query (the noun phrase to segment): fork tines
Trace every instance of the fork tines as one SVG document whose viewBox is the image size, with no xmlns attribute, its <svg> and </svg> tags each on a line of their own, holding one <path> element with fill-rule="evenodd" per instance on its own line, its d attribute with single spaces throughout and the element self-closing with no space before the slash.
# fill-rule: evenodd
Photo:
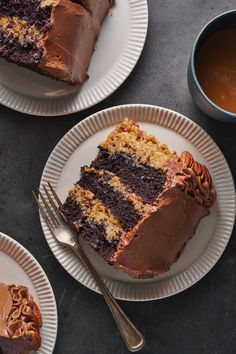
<svg viewBox="0 0 236 354">
<path fill-rule="evenodd" d="M 60 207 L 62 207 L 62 204 L 55 191 L 51 184 L 48 182 L 47 186 L 43 185 L 44 194 L 43 192 L 41 192 L 38 188 L 37 192 L 34 191 L 32 192 L 40 211 L 42 214 L 45 221 L 50 229 L 54 228 L 62 224 L 62 222 L 65 222 L 65 219 L 63 215 L 60 211 Z"/>
</svg>

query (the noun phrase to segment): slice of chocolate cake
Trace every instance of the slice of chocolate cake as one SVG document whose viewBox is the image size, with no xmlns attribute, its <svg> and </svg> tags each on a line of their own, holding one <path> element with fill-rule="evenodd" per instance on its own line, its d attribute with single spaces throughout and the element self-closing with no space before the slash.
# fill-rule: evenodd
<svg viewBox="0 0 236 354">
<path fill-rule="evenodd" d="M 166 145 L 162 144 L 154 137 L 141 130 L 135 122 L 129 119 L 124 119 L 99 147 L 99 154 L 90 167 L 86 166 L 81 169 L 81 178 L 69 192 L 69 195 L 63 206 L 62 210 L 70 224 L 78 230 L 78 234 L 90 244 L 108 263 L 136 278 L 149 278 L 169 270 L 170 266 L 178 259 L 187 242 L 194 234 L 201 219 L 207 215 L 216 198 L 216 193 L 209 173 L 206 167 L 194 160 L 193 156 L 187 151 L 183 152 L 180 157 L 174 152 L 170 151 Z"/>
<path fill-rule="evenodd" d="M 0 353 L 5 354 L 29 354 L 32 350 L 36 351 L 41 346 L 41 338 L 39 332 L 39 330 L 42 325 L 42 320 L 39 308 L 33 299 L 26 286 L 6 285 L 0 282 Z"/>
<path fill-rule="evenodd" d="M 72 84 L 82 84 L 87 78 L 87 71 L 94 48 L 95 42 L 100 31 L 101 25 L 109 9 L 113 4 L 113 0 L 4 0 L 0 0 L 0 57 L 4 58 L 9 61 L 36 71 L 53 78 L 59 80 Z"/>
</svg>

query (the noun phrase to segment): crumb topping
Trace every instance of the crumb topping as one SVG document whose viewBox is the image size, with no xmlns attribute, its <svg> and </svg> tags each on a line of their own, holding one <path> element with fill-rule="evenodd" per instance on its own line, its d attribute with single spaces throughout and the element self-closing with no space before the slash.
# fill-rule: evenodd
<svg viewBox="0 0 236 354">
<path fill-rule="evenodd" d="M 100 148 L 112 153 L 122 152 L 131 155 L 139 163 L 143 163 L 155 168 L 159 168 L 163 166 L 166 162 L 169 157 L 175 154 L 174 152 L 170 151 L 166 145 L 161 143 L 153 136 L 143 131 L 139 128 L 138 124 L 129 118 L 125 118 L 122 123 L 119 124 L 112 133 L 110 133 L 106 140 L 100 144 Z"/>
</svg>

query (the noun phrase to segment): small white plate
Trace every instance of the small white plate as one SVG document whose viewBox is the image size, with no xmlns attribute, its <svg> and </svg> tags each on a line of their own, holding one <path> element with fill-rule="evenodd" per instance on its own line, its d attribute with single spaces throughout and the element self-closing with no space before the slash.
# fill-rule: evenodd
<svg viewBox="0 0 236 354">
<path fill-rule="evenodd" d="M 52 288 L 46 275 L 42 268 L 33 256 L 19 243 L 8 236 L 0 232 L 0 281 L 9 284 L 23 285 L 27 286 L 39 307 L 42 315 L 43 325 L 40 331 L 42 341 L 40 349 L 35 353 L 40 354 L 52 354 L 55 345 L 57 333 L 58 321 L 56 302 Z"/>
<path fill-rule="evenodd" d="M 89 78 L 85 83 L 80 90 L 75 86 L 71 86 L 51 79 L 0 59 L 0 103 L 17 111 L 33 115 L 48 116 L 59 116 L 81 111 L 98 103 L 107 97 L 117 89 L 126 79 L 134 67 L 142 51 L 146 38 L 148 23 L 148 9 L 146 0 L 116 0 L 115 4 L 104 21 L 88 71 Z"/>
<path fill-rule="evenodd" d="M 128 116 L 139 122 L 142 129 L 154 135 L 162 142 L 167 144 L 178 153 L 188 149 L 197 160 L 203 163 L 209 168 L 218 196 L 217 201 L 211 211 L 211 215 L 202 220 L 195 235 L 188 243 L 183 253 L 179 259 L 171 268 L 169 272 L 149 280 L 136 280 L 106 264 L 101 257 L 84 242 L 81 243 L 90 259 L 104 279 L 108 287 L 116 298 L 124 300 L 148 300 L 157 299 L 173 295 L 188 288 L 202 278 L 215 264 L 222 254 L 227 244 L 231 234 L 235 216 L 235 190 L 230 170 L 224 157 L 215 143 L 197 124 L 180 114 L 160 107 L 144 105 L 127 105 L 110 108 L 94 114 L 78 124 L 67 133 L 56 146 L 49 158 L 44 169 L 41 181 L 41 186 L 48 181 L 52 183 L 63 202 L 67 195 L 68 190 L 79 178 L 81 165 L 89 164 L 96 156 L 98 151 L 97 146 L 107 135 L 123 118 Z M 49 246 L 62 266 L 77 280 L 94 291 L 98 290 L 92 279 L 74 254 L 68 249 L 58 244 L 47 227 L 43 219 L 41 219 L 42 227 Z"/>
</svg>

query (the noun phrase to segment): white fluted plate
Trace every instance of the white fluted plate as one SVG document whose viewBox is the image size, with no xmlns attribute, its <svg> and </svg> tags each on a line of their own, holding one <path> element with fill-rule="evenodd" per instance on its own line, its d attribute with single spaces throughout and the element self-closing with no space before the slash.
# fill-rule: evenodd
<svg viewBox="0 0 236 354">
<path fill-rule="evenodd" d="M 12 284 L 23 285 L 28 287 L 35 301 L 38 305 L 41 312 L 43 323 L 40 333 L 42 340 L 41 346 L 36 353 L 39 354 L 52 354 L 55 345 L 57 333 L 58 320 L 56 303 L 53 291 L 46 275 L 42 268 L 33 256 L 18 242 L 6 235 L 0 232 L 0 281 L 9 285 Z"/>
<path fill-rule="evenodd" d="M 107 135 L 123 118 L 128 116 L 139 122 L 142 129 L 154 135 L 162 142 L 168 144 L 170 148 L 180 153 L 184 150 L 189 150 L 197 160 L 203 163 L 209 168 L 218 196 L 217 201 L 212 209 L 211 214 L 200 222 L 196 233 L 190 241 L 179 259 L 171 268 L 169 272 L 149 280 L 136 280 L 106 264 L 100 256 L 83 241 L 81 243 L 89 258 L 103 278 L 108 287 L 116 298 L 124 300 L 147 300 L 158 299 L 173 295 L 188 288 L 201 279 L 215 264 L 222 254 L 229 240 L 233 227 L 235 215 L 235 190 L 230 170 L 224 157 L 215 143 L 204 130 L 191 120 L 176 112 L 160 107 L 136 104 L 114 107 L 94 114 L 78 124 L 67 133 L 57 145 L 49 157 L 42 175 L 41 186 L 48 181 L 52 183 L 63 202 L 67 195 L 68 190 L 79 178 L 81 165 L 89 164 L 95 158 L 98 152 L 97 146 Z M 98 291 L 95 284 L 76 256 L 68 249 L 59 245 L 53 237 L 42 218 L 41 219 L 42 228 L 48 243 L 52 251 L 65 270 L 81 283 L 94 291 Z"/>
<path fill-rule="evenodd" d="M 89 78 L 80 89 L 78 86 L 72 86 L 43 76 L 27 69 L 9 63 L 0 58 L 0 103 L 17 111 L 32 115 L 45 116 L 60 116 L 81 111 L 94 105 L 103 100 L 111 94 L 123 83 L 135 66 L 138 59 L 142 51 L 146 38 L 148 23 L 148 13 L 147 0 L 116 0 L 114 5 L 108 14 L 102 26 L 100 34 L 98 38 L 88 71 Z"/>
</svg>

